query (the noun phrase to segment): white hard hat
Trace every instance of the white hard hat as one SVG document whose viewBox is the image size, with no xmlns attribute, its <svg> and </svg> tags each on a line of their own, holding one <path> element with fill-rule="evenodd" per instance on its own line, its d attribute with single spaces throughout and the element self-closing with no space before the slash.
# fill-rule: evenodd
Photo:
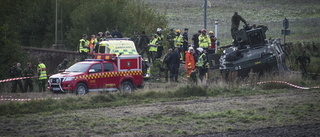
<svg viewBox="0 0 320 137">
<path fill-rule="evenodd" d="M 163 30 L 161 28 L 157 28 L 157 32 L 159 32 Z"/>
<path fill-rule="evenodd" d="M 196 49 L 198 50 L 198 51 L 202 53 L 203 52 L 203 48 L 200 47 Z"/>
<path fill-rule="evenodd" d="M 192 50 L 191 49 L 193 50 L 193 47 L 189 47 L 188 50 Z"/>
</svg>

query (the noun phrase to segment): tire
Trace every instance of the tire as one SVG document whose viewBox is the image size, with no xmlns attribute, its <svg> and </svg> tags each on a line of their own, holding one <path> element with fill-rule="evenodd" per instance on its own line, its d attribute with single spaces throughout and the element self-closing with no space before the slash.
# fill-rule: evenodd
<svg viewBox="0 0 320 137">
<path fill-rule="evenodd" d="M 86 85 L 84 83 L 80 83 L 78 84 L 77 84 L 75 92 L 76 95 L 84 95 L 88 93 L 88 89 Z"/>
<path fill-rule="evenodd" d="M 120 90 L 120 92 L 125 93 L 131 93 L 133 90 L 133 84 L 132 83 L 128 81 L 124 81 L 121 85 Z"/>
</svg>

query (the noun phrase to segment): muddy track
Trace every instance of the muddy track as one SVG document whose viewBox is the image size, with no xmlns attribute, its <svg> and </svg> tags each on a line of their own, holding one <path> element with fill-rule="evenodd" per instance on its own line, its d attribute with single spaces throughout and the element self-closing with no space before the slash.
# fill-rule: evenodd
<svg viewBox="0 0 320 137">
<path fill-rule="evenodd" d="M 220 112 L 239 109 L 244 110 L 262 110 L 270 108 L 275 108 L 283 106 L 287 103 L 294 103 L 296 104 L 310 101 L 319 102 L 320 95 L 319 91 L 313 91 L 293 90 L 287 93 L 283 93 L 266 95 L 241 96 L 231 97 L 207 97 L 191 100 L 164 102 L 159 102 L 155 103 L 107 108 L 91 109 L 71 111 L 67 114 L 58 114 L 50 115 L 38 118 L 33 115 L 26 115 L 22 118 L 15 118 L 9 117 L 0 119 L 0 128 L 0 136 L 19 136 L 28 135 L 39 136 L 43 135 L 52 136 L 64 134 L 67 135 L 78 135 L 79 130 L 75 128 L 54 127 L 55 123 L 61 119 L 68 119 L 72 121 L 79 120 L 78 116 L 88 117 L 90 119 L 98 119 L 100 118 L 115 119 L 145 117 L 153 116 L 158 114 L 162 115 L 173 116 L 188 112 L 196 114 L 201 114 L 215 112 Z M 310 117 L 305 117 L 303 121 L 299 121 L 299 123 L 277 123 L 267 122 L 262 125 L 257 124 L 245 127 L 239 127 L 235 126 L 234 130 L 227 132 L 210 132 L 210 130 L 204 134 L 197 135 L 194 137 L 221 136 L 227 136 L 254 137 L 259 136 L 263 137 L 272 136 L 320 136 L 320 115 L 314 115 Z M 151 131 L 150 133 L 128 132 L 117 132 L 111 136 L 158 136 L 158 130 L 151 126 L 145 128 Z M 106 129 L 114 128 L 116 124 L 104 124 L 98 128 Z M 97 135 L 88 128 L 80 127 L 87 131 L 84 135 L 95 136 Z M 178 125 L 173 126 L 183 129 L 185 127 Z M 34 129 L 40 125 L 45 128 Z M 172 128 L 170 125 L 166 128 Z M 187 134 L 182 136 L 189 136 Z"/>
</svg>

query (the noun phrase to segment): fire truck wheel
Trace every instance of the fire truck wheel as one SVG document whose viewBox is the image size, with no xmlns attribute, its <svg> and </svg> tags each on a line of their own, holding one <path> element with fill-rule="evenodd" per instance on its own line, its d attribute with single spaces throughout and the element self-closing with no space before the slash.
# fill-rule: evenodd
<svg viewBox="0 0 320 137">
<path fill-rule="evenodd" d="M 87 86 L 83 83 L 81 83 L 77 84 L 77 86 L 75 92 L 77 95 L 83 95 L 87 94 L 88 90 Z"/>
<path fill-rule="evenodd" d="M 132 83 L 128 81 L 125 81 L 121 84 L 120 91 L 124 93 L 129 93 L 133 91 L 133 87 Z"/>
</svg>

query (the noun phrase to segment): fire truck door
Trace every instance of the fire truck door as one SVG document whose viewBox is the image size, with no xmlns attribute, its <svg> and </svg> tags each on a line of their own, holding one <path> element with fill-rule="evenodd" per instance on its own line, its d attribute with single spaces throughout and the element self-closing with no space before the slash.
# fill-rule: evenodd
<svg viewBox="0 0 320 137">
<path fill-rule="evenodd" d="M 119 75 L 117 71 L 114 70 L 116 70 L 114 64 L 112 63 L 103 63 L 104 70 L 104 74 L 105 76 L 103 82 L 104 88 L 115 88 L 117 87 L 117 83 L 119 80 L 118 74 Z"/>
<path fill-rule="evenodd" d="M 100 62 L 99 64 L 95 64 L 92 66 L 91 67 L 89 70 L 89 75 L 88 79 L 89 83 L 89 89 L 97 89 L 102 87 L 102 80 L 103 82 L 102 68 Z"/>
</svg>

